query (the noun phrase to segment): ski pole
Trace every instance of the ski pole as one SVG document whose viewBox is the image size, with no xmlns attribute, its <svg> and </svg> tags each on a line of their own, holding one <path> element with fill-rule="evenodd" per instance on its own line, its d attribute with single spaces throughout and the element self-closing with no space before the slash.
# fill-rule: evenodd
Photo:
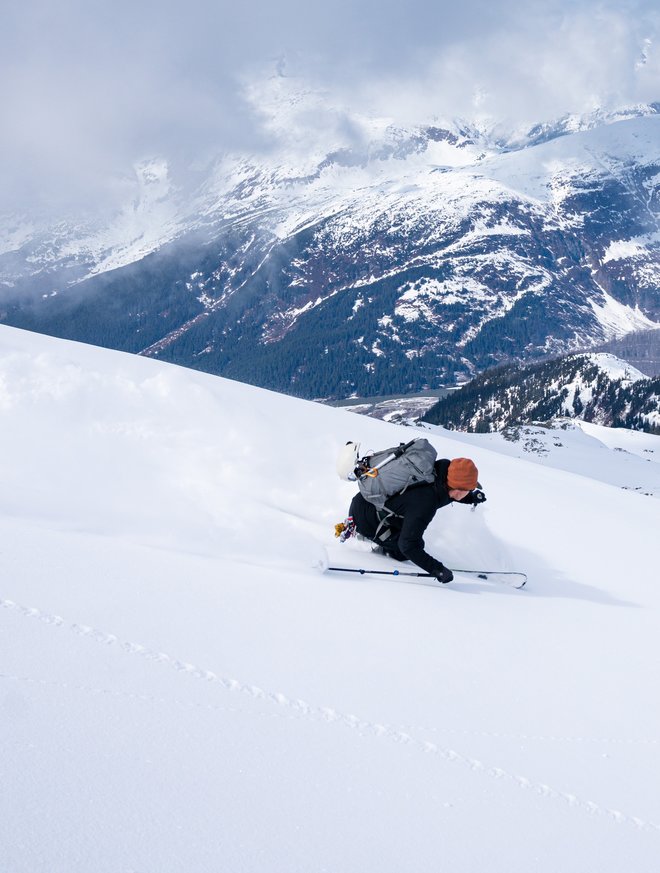
<svg viewBox="0 0 660 873">
<path fill-rule="evenodd" d="M 330 571 L 349 572 L 361 574 L 404 576 L 435 578 L 432 574 L 421 572 L 402 571 L 396 570 L 391 571 L 363 569 L 342 567 L 327 567 L 326 570 Z"/>
</svg>

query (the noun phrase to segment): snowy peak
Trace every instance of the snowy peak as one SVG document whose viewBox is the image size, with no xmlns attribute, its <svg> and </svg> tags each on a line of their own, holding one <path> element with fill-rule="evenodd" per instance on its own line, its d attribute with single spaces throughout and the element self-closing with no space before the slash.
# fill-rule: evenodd
<svg viewBox="0 0 660 873">
<path fill-rule="evenodd" d="M 165 156 L 136 162 L 133 176 L 120 181 L 126 193 L 126 205 L 110 216 L 72 216 L 47 225 L 6 215 L 0 226 L 0 254 L 12 253 L 17 257 L 0 263 L 0 276 L 6 282 L 66 266 L 72 257 L 87 264 L 92 274 L 130 264 L 194 229 L 249 217 L 265 227 L 281 225 L 280 235 L 294 232 L 310 220 L 349 209 L 351 214 L 360 215 L 359 205 L 366 190 L 378 196 L 401 193 L 402 186 L 417 190 L 421 208 L 426 197 L 430 206 L 434 195 L 455 197 L 457 185 L 468 191 L 480 178 L 543 202 L 557 198 L 558 181 L 604 173 L 603 150 L 620 163 L 658 161 L 657 130 L 646 126 L 659 117 L 652 106 L 566 119 L 503 138 L 496 130 L 456 119 L 405 129 L 393 124 L 391 119 L 360 115 L 324 102 L 328 96 L 307 88 L 292 88 L 289 80 L 276 77 L 247 90 L 270 138 L 269 152 L 258 155 L 221 155 L 209 165 L 203 179 L 197 169 L 186 182 L 174 180 Z M 438 184 L 432 174 L 460 171 L 455 185 Z M 621 251 L 614 242 L 605 259 L 617 258 Z M 640 126 L 623 131 L 622 122 Z M 388 196 L 388 210 L 398 198 Z M 576 133 L 590 139 L 573 139 Z"/>
<path fill-rule="evenodd" d="M 625 106 L 615 110 L 609 110 L 597 109 L 592 112 L 583 114 L 568 114 L 557 120 L 536 124 L 522 133 L 510 135 L 504 139 L 507 148 L 523 148 L 549 141 L 556 138 L 591 130 L 635 118 L 642 118 L 659 114 L 660 104 L 638 104 L 631 106 Z"/>
<path fill-rule="evenodd" d="M 590 361 L 597 367 L 600 372 L 605 374 L 610 381 L 620 381 L 624 386 L 649 377 L 628 363 L 611 354 L 603 352 L 597 353 L 589 353 L 582 356 L 586 361 Z"/>
</svg>

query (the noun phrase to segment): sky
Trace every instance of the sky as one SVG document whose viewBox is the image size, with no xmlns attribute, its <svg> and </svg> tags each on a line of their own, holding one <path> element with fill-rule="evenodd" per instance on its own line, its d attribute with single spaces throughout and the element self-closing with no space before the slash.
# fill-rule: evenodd
<svg viewBox="0 0 660 873">
<path fill-rule="evenodd" d="M 0 210 L 92 201 L 120 196 L 122 175 L 137 161 L 160 154 L 188 166 L 226 150 L 257 151 L 272 147 L 257 104 L 247 97 L 247 85 L 280 74 L 324 91 L 348 112 L 379 114 L 401 124 L 417 124 L 439 117 L 489 118 L 515 125 L 603 107 L 660 99 L 660 14 L 651 0 L 522 3 L 515 0 L 449 2 L 373 0 L 309 3 L 297 0 L 240 4 L 209 0 L 144 2 L 77 0 L 4 0 L 0 33 L 0 95 L 3 111 L 0 145 Z"/>
</svg>

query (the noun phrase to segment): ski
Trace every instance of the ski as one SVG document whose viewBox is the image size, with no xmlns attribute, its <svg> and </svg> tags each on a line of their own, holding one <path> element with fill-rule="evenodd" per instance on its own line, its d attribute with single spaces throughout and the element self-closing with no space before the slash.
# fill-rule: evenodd
<svg viewBox="0 0 660 873">
<path fill-rule="evenodd" d="M 480 570 L 457 568 L 448 568 L 454 573 L 465 575 L 473 575 L 480 579 L 489 580 L 494 577 L 508 577 L 502 581 L 517 589 L 521 589 L 527 584 L 527 574 L 517 571 L 487 570 Z M 319 563 L 318 567 L 323 572 L 342 572 L 355 573 L 361 575 L 386 575 L 396 577 L 410 577 L 435 579 L 434 575 L 422 572 L 399 570 L 383 570 L 343 567 L 337 567 L 326 565 L 322 567 Z M 495 581 L 500 581 L 499 578 L 495 578 Z"/>
<path fill-rule="evenodd" d="M 520 571 L 488 570 L 479 570 L 455 568 L 450 568 L 454 573 L 474 575 L 481 579 L 488 580 L 491 576 L 502 577 L 508 577 L 504 581 L 512 587 L 519 589 L 523 588 L 526 584 L 528 579 L 527 574 Z"/>
</svg>

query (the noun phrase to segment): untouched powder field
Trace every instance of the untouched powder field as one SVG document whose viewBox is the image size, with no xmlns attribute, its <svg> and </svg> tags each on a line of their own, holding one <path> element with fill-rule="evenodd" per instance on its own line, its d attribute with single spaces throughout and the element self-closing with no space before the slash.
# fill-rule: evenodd
<svg viewBox="0 0 660 873">
<path fill-rule="evenodd" d="M 466 438 L 436 428 L 424 431 L 442 457 L 471 456 L 489 500 L 476 511 L 456 505 L 439 511 L 427 534 L 427 549 L 450 566 L 524 570 L 530 579 L 522 592 L 492 581 L 462 578 L 447 586 L 407 583 L 386 577 L 321 573 L 312 566 L 326 547 L 333 563 L 389 568 L 365 543 L 334 541 L 333 525 L 344 518 L 355 488 L 335 475 L 336 453 L 349 438 L 373 450 L 412 438 L 411 430 L 165 364 L 1 327 L 0 338 L 0 864 L 1 873 L 402 873 L 512 873 L 657 872 L 660 855 L 660 593 L 658 577 L 658 437 L 627 437 L 623 453 L 597 429 L 567 436 L 560 460 L 527 458 L 487 436 Z"/>
</svg>

